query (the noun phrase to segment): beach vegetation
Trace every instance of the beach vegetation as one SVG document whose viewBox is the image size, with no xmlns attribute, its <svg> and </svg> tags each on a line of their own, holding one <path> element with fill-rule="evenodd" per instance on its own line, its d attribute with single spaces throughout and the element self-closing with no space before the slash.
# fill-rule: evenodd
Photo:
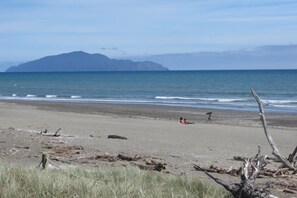
<svg viewBox="0 0 297 198">
<path fill-rule="evenodd" d="M 214 197 L 218 198 L 223 197 L 231 197 L 231 195 L 224 189 L 207 184 L 196 178 L 188 178 L 188 177 L 149 171 L 144 171 L 134 167 L 116 167 L 91 169 L 75 168 L 68 168 L 53 170 L 48 169 L 44 170 L 33 168 L 15 166 L 11 167 L 5 166 L 0 166 L 0 197 L 28 197 L 32 198 L 51 197 L 119 197 L 124 198 L 149 197 L 153 198 L 162 197 L 196 197 Z"/>
</svg>

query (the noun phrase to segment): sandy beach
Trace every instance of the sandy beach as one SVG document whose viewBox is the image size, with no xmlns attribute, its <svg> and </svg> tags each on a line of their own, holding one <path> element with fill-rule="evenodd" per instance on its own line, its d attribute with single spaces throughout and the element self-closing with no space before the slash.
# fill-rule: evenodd
<svg viewBox="0 0 297 198">
<path fill-rule="evenodd" d="M 233 164 L 232 157 L 238 155 L 249 156 L 255 154 L 258 144 L 262 147 L 263 152 L 270 155 L 271 149 L 265 137 L 257 112 L 226 111 L 222 110 L 213 110 L 213 123 L 206 123 L 207 116 L 204 114 L 211 109 L 203 109 L 178 107 L 139 105 L 97 104 L 50 103 L 38 102 L 1 102 L 0 104 L 1 148 L 16 145 L 16 141 L 23 146 L 30 146 L 25 140 L 22 144 L 23 136 L 34 135 L 39 132 L 47 129 L 50 134 L 61 128 L 61 135 L 60 139 L 74 145 L 78 145 L 102 152 L 113 153 L 127 153 L 131 155 L 149 155 L 165 159 L 175 167 L 187 170 L 191 169 L 191 163 L 213 164 L 217 163 L 224 166 L 229 166 Z M 287 156 L 296 144 L 297 137 L 296 128 L 297 115 L 278 114 L 266 113 L 269 126 L 269 130 L 283 154 Z M 7 130 L 15 131 L 16 137 L 4 143 L 5 135 Z M 180 116 L 185 117 L 196 124 L 183 125 L 178 122 Z M 118 135 L 127 137 L 127 140 L 108 139 L 107 135 Z M 46 151 L 42 148 L 39 152 Z M 21 159 L 20 153 L 16 154 Z"/>
<path fill-rule="evenodd" d="M 30 102 L 7 102 L 1 101 L 0 106 L 0 158 L 2 163 L 9 164 L 14 163 L 18 164 L 39 165 L 41 152 L 48 152 L 52 158 L 60 159 L 56 163 L 78 165 L 96 166 L 103 165 L 121 165 L 126 164 L 130 162 L 100 160 L 97 156 L 107 155 L 115 156 L 121 153 L 130 156 L 147 156 L 151 158 L 166 162 L 168 169 L 173 172 L 178 173 L 184 172 L 190 174 L 194 174 L 192 163 L 204 166 L 214 165 L 222 168 L 237 167 L 241 166 L 243 162 L 233 161 L 234 156 L 252 157 L 257 153 L 257 145 L 261 146 L 263 153 L 272 156 L 272 151 L 267 141 L 257 112 L 232 111 L 162 106 L 111 104 L 89 104 Z M 293 114 L 286 114 L 266 113 L 270 132 L 283 155 L 288 156 L 296 146 L 297 134 L 296 130 L 297 116 Z M 52 134 L 60 128 L 61 137 L 55 137 L 44 135 L 38 133 L 47 129 L 47 134 Z M 179 116 L 185 117 L 195 124 L 184 125 L 179 123 Z M 208 110 L 213 112 L 213 123 L 206 123 L 207 118 L 205 114 Z M 115 135 L 124 136 L 128 140 L 114 139 L 107 139 L 108 135 Z"/>
</svg>

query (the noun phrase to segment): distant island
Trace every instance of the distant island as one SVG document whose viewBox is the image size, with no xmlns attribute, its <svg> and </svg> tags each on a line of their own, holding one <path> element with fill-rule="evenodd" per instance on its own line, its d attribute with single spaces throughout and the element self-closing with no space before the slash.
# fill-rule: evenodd
<svg viewBox="0 0 297 198">
<path fill-rule="evenodd" d="M 80 72 L 103 71 L 165 71 L 169 68 L 164 67 L 160 64 L 150 61 L 146 61 L 136 62 L 129 60 L 121 60 L 111 59 L 104 55 L 100 54 L 90 54 L 85 52 L 79 51 L 72 52 L 56 55 L 44 57 L 40 59 L 24 63 L 17 66 L 13 66 L 7 69 L 6 72 Z"/>
</svg>

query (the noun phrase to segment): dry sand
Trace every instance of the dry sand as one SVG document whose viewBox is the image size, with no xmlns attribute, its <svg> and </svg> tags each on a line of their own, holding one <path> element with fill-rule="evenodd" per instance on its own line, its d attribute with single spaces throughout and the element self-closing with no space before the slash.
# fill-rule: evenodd
<svg viewBox="0 0 297 198">
<path fill-rule="evenodd" d="M 192 163 L 208 166 L 212 164 L 224 168 L 229 168 L 230 166 L 239 167 L 243 163 L 232 160 L 234 156 L 250 157 L 255 155 L 257 151 L 257 145 L 261 146 L 263 153 L 271 156 L 271 149 L 265 137 L 257 112 L 213 110 L 213 123 L 205 123 L 207 117 L 205 113 L 211 109 L 200 109 L 180 107 L 136 105 L 53 103 L 37 102 L 1 102 L 0 103 L 0 160 L 4 163 L 12 163 L 38 165 L 41 152 L 50 152 L 51 156 L 75 165 L 86 164 L 91 166 L 106 165 L 119 165 L 125 162 L 108 162 L 100 160 L 89 160 L 98 155 L 108 154 L 114 156 L 121 153 L 131 156 L 148 156 L 155 159 L 165 161 L 168 165 L 168 169 L 175 173 L 186 172 L 190 174 L 194 173 Z M 266 113 L 270 132 L 283 155 L 288 156 L 296 146 L 297 138 L 297 114 L 278 114 Z M 50 135 L 60 128 L 62 129 L 60 137 L 43 136 L 37 133 L 46 129 Z M 180 115 L 196 123 L 188 125 L 179 124 Z M 118 135 L 127 137 L 127 140 L 107 139 L 107 135 Z"/>
</svg>

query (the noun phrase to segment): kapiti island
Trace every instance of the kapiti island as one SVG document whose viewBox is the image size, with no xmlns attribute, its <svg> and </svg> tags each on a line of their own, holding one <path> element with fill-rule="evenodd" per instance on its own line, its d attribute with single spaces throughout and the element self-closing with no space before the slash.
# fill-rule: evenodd
<svg viewBox="0 0 297 198">
<path fill-rule="evenodd" d="M 157 63 L 150 61 L 135 62 L 130 60 L 121 60 L 111 59 L 104 55 L 100 54 L 90 54 L 85 52 L 79 51 L 67 53 L 57 55 L 49 56 L 44 57 L 39 59 L 24 63 L 17 66 L 13 66 L 7 69 L 6 72 L 81 72 L 104 71 L 166 71 L 169 69 Z"/>
</svg>

